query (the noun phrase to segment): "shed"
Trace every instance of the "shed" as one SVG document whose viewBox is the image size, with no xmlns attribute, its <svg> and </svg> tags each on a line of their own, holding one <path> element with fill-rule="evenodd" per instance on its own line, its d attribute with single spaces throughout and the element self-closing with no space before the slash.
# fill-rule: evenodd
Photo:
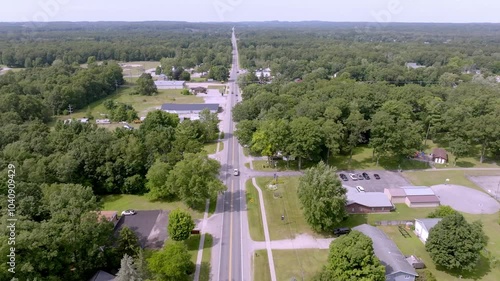
<svg viewBox="0 0 500 281">
<path fill-rule="evenodd" d="M 425 263 L 420 259 L 412 255 L 406 258 L 406 259 L 409 264 L 412 265 L 413 268 L 417 269 L 421 269 L 425 268 Z"/>
<path fill-rule="evenodd" d="M 432 161 L 436 163 L 443 164 L 448 162 L 448 155 L 446 150 L 442 148 L 434 148 L 432 152 Z"/>
<path fill-rule="evenodd" d="M 202 110 L 207 109 L 209 109 L 211 113 L 217 113 L 219 109 L 219 104 L 174 104 L 170 103 L 168 104 L 164 104 L 161 106 L 161 110 L 171 113 L 176 114 L 199 114 Z"/>
<path fill-rule="evenodd" d="M 442 220 L 441 218 L 426 218 L 424 219 L 415 219 L 415 233 L 424 244 L 425 244 L 428 238 L 430 230 Z"/>
<path fill-rule="evenodd" d="M 406 197 L 405 202 L 408 207 L 437 207 L 440 205 L 440 201 L 438 197 L 434 195 L 411 195 Z"/>
<path fill-rule="evenodd" d="M 206 95 L 207 91 L 207 88 L 203 87 L 195 87 L 191 88 L 191 91 L 195 94 L 201 93 L 205 93 Z"/>
</svg>

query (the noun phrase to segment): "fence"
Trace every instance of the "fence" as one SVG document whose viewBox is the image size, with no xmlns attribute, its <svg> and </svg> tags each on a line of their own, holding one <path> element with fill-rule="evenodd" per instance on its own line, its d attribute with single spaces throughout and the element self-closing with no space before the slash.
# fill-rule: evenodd
<svg viewBox="0 0 500 281">
<path fill-rule="evenodd" d="M 394 226 L 410 224 L 414 225 L 414 221 L 412 220 L 387 220 L 383 221 L 379 221 L 375 222 L 376 225 L 383 226 Z"/>
</svg>

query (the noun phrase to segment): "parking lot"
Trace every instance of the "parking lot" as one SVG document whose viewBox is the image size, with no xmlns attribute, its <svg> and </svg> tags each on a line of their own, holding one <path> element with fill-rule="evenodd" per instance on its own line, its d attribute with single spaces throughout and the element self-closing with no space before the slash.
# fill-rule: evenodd
<svg viewBox="0 0 500 281">
<path fill-rule="evenodd" d="M 467 178 L 483 189 L 490 195 L 498 200 L 500 200 L 500 176 L 467 176 Z"/>
<path fill-rule="evenodd" d="M 400 188 L 398 187 L 413 185 L 405 179 L 400 172 L 384 171 L 340 171 L 338 172 L 344 174 L 348 177 L 348 181 L 342 181 L 342 185 L 355 188 L 357 186 L 363 186 L 366 192 L 383 192 L 385 188 Z M 359 174 L 365 172 L 369 175 L 370 179 L 368 180 L 365 179 L 361 180 L 353 180 L 349 177 L 349 173 Z M 378 180 L 374 178 L 373 174 L 378 174 L 381 178 Z"/>
</svg>

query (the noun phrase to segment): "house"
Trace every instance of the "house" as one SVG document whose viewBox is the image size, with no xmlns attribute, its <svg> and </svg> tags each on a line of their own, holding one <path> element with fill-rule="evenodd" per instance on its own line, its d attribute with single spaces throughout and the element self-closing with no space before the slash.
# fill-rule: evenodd
<svg viewBox="0 0 500 281">
<path fill-rule="evenodd" d="M 259 68 L 261 69 L 256 70 L 255 74 L 259 79 L 269 77 L 271 77 L 271 69 L 269 68 L 264 68 L 266 69 Z"/>
<path fill-rule="evenodd" d="M 356 191 L 354 188 L 347 188 L 347 201 L 346 208 L 347 212 L 353 214 L 368 213 L 372 213 L 389 212 L 394 210 L 394 206 L 387 197 L 384 193 L 376 192 L 361 193 Z"/>
<path fill-rule="evenodd" d="M 206 94 L 207 92 L 207 88 L 203 87 L 193 87 L 195 88 L 191 88 L 191 92 L 196 95 L 196 94 L 201 93 L 202 93 Z"/>
<path fill-rule="evenodd" d="M 375 254 L 381 262 L 386 267 L 386 281 L 414 281 L 418 275 L 413 267 L 406 259 L 394 242 L 381 230 L 376 227 L 366 224 L 364 224 L 353 228 L 353 229 L 361 232 L 372 239 Z"/>
<path fill-rule="evenodd" d="M 161 110 L 171 113 L 176 114 L 182 115 L 183 114 L 199 114 L 202 110 L 207 109 L 209 109 L 211 113 L 217 113 L 219 110 L 219 104 L 174 104 L 168 103 L 170 104 L 164 104 L 161 106 Z"/>
<path fill-rule="evenodd" d="M 100 218 L 105 217 L 103 218 L 110 222 L 111 222 L 116 226 L 119 221 L 118 215 L 117 211 L 101 211 L 97 212 Z"/>
<path fill-rule="evenodd" d="M 104 271 L 100 270 L 88 281 L 111 281 L 115 280 L 116 277 L 113 275 Z"/>
<path fill-rule="evenodd" d="M 448 155 L 446 150 L 441 148 L 434 148 L 431 155 L 432 155 L 432 161 L 436 163 L 443 164 L 447 163 L 448 161 Z"/>
<path fill-rule="evenodd" d="M 164 81 L 156 80 L 158 81 L 154 81 L 154 83 L 158 90 L 159 89 L 183 89 L 185 85 L 186 82 L 184 81 Z"/>
<path fill-rule="evenodd" d="M 431 188 L 426 186 L 404 186 L 400 188 L 389 188 L 384 189 L 384 193 L 389 199 L 393 204 L 404 203 L 411 207 L 436 207 L 440 205 L 440 201 Z"/>
<path fill-rule="evenodd" d="M 425 244 L 428 238 L 430 230 L 442 220 L 441 218 L 426 218 L 424 219 L 415 219 L 415 229 L 414 231 L 417 236 L 421 241 Z"/>
<path fill-rule="evenodd" d="M 109 119 L 96 119 L 96 124 L 109 124 L 111 123 Z"/>
<path fill-rule="evenodd" d="M 411 68 L 412 69 L 416 69 L 426 67 L 418 64 L 418 63 L 413 62 L 409 62 L 404 65 L 409 69 Z"/>
<path fill-rule="evenodd" d="M 89 119 L 90 118 L 81 118 L 77 120 L 80 122 L 83 123 L 88 123 Z"/>
<path fill-rule="evenodd" d="M 412 255 L 406 258 L 406 259 L 409 264 L 412 265 L 413 268 L 417 269 L 421 269 L 425 268 L 425 263 L 420 259 Z"/>
</svg>

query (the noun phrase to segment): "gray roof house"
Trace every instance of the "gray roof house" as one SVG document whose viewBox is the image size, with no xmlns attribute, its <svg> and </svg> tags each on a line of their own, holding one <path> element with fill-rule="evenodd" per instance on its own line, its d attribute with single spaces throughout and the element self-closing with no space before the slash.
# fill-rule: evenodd
<svg viewBox="0 0 500 281">
<path fill-rule="evenodd" d="M 171 113 L 178 114 L 197 114 L 201 112 L 201 111 L 205 109 L 209 109 L 211 111 L 210 112 L 214 113 L 218 112 L 219 108 L 219 104 L 176 104 L 169 103 L 161 105 L 161 110 Z"/>
<path fill-rule="evenodd" d="M 361 232 L 372 239 L 375 254 L 386 268 L 386 281 L 414 281 L 418 275 L 412 265 L 410 265 L 395 243 L 381 230 L 376 227 L 366 224 L 364 224 L 353 228 L 353 229 Z"/>
<path fill-rule="evenodd" d="M 440 218 L 426 218 L 422 219 L 415 219 L 415 232 L 421 241 L 425 244 L 428 238 L 430 230 L 439 223 L 442 219 Z"/>
<path fill-rule="evenodd" d="M 113 275 L 101 270 L 100 270 L 88 281 L 113 281 L 116 277 Z"/>
</svg>

